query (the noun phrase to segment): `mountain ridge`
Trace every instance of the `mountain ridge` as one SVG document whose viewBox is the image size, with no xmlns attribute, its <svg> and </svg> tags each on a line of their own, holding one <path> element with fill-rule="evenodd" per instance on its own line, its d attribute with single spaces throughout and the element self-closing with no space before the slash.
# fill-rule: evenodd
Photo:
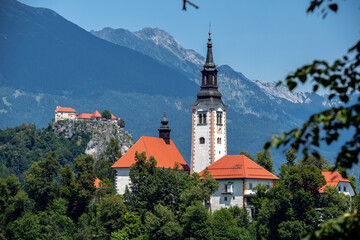
<svg viewBox="0 0 360 240">
<path fill-rule="evenodd" d="M 118 45 L 99 38 L 70 22 L 43 9 L 34 8 L 12 1 L 13 11 L 4 11 L 10 7 L 1 3 L 0 13 L 0 128 L 20 125 L 23 122 L 36 123 L 38 127 L 45 127 L 54 116 L 54 110 L 57 105 L 73 107 L 79 112 L 90 112 L 107 109 L 127 122 L 126 128 L 133 136 L 135 141 L 142 136 L 156 136 L 165 107 L 172 131 L 171 136 L 184 158 L 189 162 L 190 156 L 191 128 L 191 114 L 189 106 L 195 101 L 201 75 L 202 64 L 198 63 L 203 58 L 191 50 L 185 55 L 176 55 L 179 48 L 177 41 L 172 41 L 164 47 L 160 44 L 167 39 L 153 41 L 154 37 L 148 32 L 152 30 L 147 27 L 146 32 L 149 36 L 143 36 L 145 32 L 135 34 L 123 29 L 122 39 L 136 49 Z M 226 65 L 218 66 L 219 87 L 225 103 L 230 106 L 227 113 L 228 154 L 237 154 L 241 151 L 247 151 L 253 154 L 262 149 L 263 145 L 271 136 L 298 126 L 310 115 L 323 109 L 322 102 L 324 98 L 316 94 L 305 95 L 312 99 L 310 104 L 295 103 L 282 98 L 275 92 L 266 92 L 253 81 Z M 279 166 L 284 160 L 284 154 L 279 150 L 273 152 L 274 165 Z M 337 148 L 324 148 L 323 152 L 326 158 L 332 161 Z M 34 19 L 28 11 L 38 13 Z M 153 55 L 147 57 L 141 50 Z M 15 37 L 13 42 L 6 37 Z M 10 1 L 0 0 L 4 4 Z M 169 35 L 163 34 L 165 38 Z"/>
</svg>

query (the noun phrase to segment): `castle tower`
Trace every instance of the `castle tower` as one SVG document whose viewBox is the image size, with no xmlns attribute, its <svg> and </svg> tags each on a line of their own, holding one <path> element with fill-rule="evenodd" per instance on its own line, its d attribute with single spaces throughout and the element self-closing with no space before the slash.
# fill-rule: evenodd
<svg viewBox="0 0 360 240">
<path fill-rule="evenodd" d="M 192 130 L 191 153 L 191 164 L 190 173 L 197 172 L 198 173 L 225 155 L 227 155 L 226 121 L 226 109 L 228 108 L 221 99 L 222 95 L 218 90 L 217 79 L 217 70 L 213 60 L 211 36 L 209 32 L 206 61 L 202 73 L 202 81 L 201 88 L 197 95 L 197 99 L 195 103 L 191 105 L 192 111 Z"/>
</svg>

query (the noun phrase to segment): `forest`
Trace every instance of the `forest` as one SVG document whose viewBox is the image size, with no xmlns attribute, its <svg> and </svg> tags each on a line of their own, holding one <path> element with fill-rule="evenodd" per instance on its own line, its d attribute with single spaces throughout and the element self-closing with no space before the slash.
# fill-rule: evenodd
<svg viewBox="0 0 360 240">
<path fill-rule="evenodd" d="M 157 168 L 155 158 L 147 159 L 145 153 L 136 153 L 136 163 L 131 167 L 130 174 L 131 183 L 124 195 L 116 195 L 113 183 L 113 173 L 109 166 L 120 156 L 118 143 L 114 138 L 109 142 L 106 150 L 97 162 L 92 156 L 83 154 L 89 136 L 77 133 L 70 140 L 52 133 L 51 126 L 39 130 L 33 125 L 24 125 L 0 131 L 1 176 L 0 181 L 0 235 L 2 239 L 189 239 L 301 239 L 309 233 L 319 229 L 328 220 L 343 217 L 342 213 L 360 211 L 360 198 L 357 194 L 351 199 L 333 187 L 327 187 L 325 197 L 320 196 L 319 190 L 326 182 L 321 172 L 332 168 L 325 159 L 312 157 L 298 158 L 294 149 L 286 151 L 286 161 L 280 168 L 277 175 L 280 179 L 269 190 L 261 185 L 254 187 L 257 193 L 252 200 L 256 216 L 251 220 L 245 208 L 233 207 L 212 212 L 203 205 L 218 188 L 218 183 L 205 171 L 203 181 L 197 173 L 190 175 L 177 168 L 173 169 Z M 248 152 L 241 152 L 272 172 L 271 151 L 260 151 L 253 158 Z M 342 236 L 358 234 L 357 225 L 351 225 Z M 96 177 L 103 180 L 100 189 L 96 189 L 94 183 Z M 334 234 L 331 229 L 324 234 Z"/>
</svg>

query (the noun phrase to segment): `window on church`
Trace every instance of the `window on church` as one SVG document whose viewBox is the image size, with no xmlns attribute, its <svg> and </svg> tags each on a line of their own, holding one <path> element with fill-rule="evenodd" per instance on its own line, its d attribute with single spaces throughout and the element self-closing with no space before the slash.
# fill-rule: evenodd
<svg viewBox="0 0 360 240">
<path fill-rule="evenodd" d="M 202 136 L 199 140 L 200 144 L 205 144 L 205 138 L 203 137 Z"/>
<path fill-rule="evenodd" d="M 227 201 L 227 197 L 224 197 L 224 201 Z"/>
<path fill-rule="evenodd" d="M 217 124 L 220 125 L 222 124 L 222 112 L 217 112 Z"/>
<path fill-rule="evenodd" d="M 206 113 L 199 113 L 198 116 L 198 120 L 199 118 L 198 123 L 199 124 L 206 124 Z"/>
<path fill-rule="evenodd" d="M 249 189 L 252 189 L 253 188 L 253 184 L 251 183 L 249 183 Z"/>
<path fill-rule="evenodd" d="M 343 190 L 344 188 L 344 192 L 346 192 L 346 187 L 344 185 Z"/>
<path fill-rule="evenodd" d="M 341 186 L 338 187 L 339 191 L 341 191 Z"/>
<path fill-rule="evenodd" d="M 217 138 L 217 144 L 221 144 L 221 138 L 219 138 L 221 137 Z"/>
</svg>

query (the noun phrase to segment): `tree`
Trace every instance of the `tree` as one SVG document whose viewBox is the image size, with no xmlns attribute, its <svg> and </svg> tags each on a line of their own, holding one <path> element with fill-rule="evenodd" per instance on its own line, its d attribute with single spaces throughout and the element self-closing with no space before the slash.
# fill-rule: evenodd
<svg viewBox="0 0 360 240">
<path fill-rule="evenodd" d="M 174 213 L 169 209 L 165 206 L 159 204 L 154 207 L 154 213 L 147 212 L 145 216 L 145 223 L 147 231 L 148 231 L 149 239 L 160 239 L 158 240 L 165 239 L 163 240 L 172 239 L 178 239 L 181 237 L 181 233 L 182 229 Z"/>
<path fill-rule="evenodd" d="M 323 144 L 330 145 L 339 140 L 340 135 L 344 135 L 346 131 L 350 136 L 342 146 L 340 151 L 337 156 L 335 167 L 341 166 L 346 168 L 350 168 L 359 161 L 360 147 L 360 95 L 354 103 L 350 103 L 350 98 L 360 90 L 360 73 L 359 69 L 360 63 L 360 40 L 355 45 L 348 50 L 348 54 L 330 64 L 326 61 L 322 61 L 316 60 L 311 64 L 306 65 L 289 74 L 285 79 L 285 83 L 291 91 L 295 89 L 299 83 L 313 82 L 313 92 L 318 92 L 319 87 L 329 91 L 328 100 L 337 99 L 342 105 L 330 108 L 326 110 L 312 115 L 301 127 L 293 129 L 280 135 L 274 135 L 271 140 L 265 144 L 265 150 L 272 146 L 278 148 L 281 146 L 291 145 L 291 147 L 297 150 L 301 149 L 305 158 L 311 153 L 315 158 L 320 158 L 319 150 Z M 312 0 L 308 9 L 308 13 L 316 10 L 325 5 L 325 0 Z M 334 3 L 332 2 L 321 9 L 325 18 L 329 11 L 337 12 L 338 4 Z"/>
<path fill-rule="evenodd" d="M 96 189 L 94 185 L 95 179 L 95 174 L 93 168 L 93 163 L 94 159 L 89 155 L 81 155 L 75 159 L 75 163 L 76 177 L 70 166 L 66 165 L 61 172 L 61 196 L 68 201 L 67 215 L 76 222 L 80 216 L 87 211 L 90 201 L 94 198 Z"/>
<path fill-rule="evenodd" d="M 256 153 L 255 158 L 255 162 L 266 169 L 267 170 L 272 173 L 276 170 L 273 167 L 273 162 L 271 158 L 271 152 L 268 150 L 263 150 L 265 151 L 260 151 Z"/>
<path fill-rule="evenodd" d="M 254 159 L 252 155 L 246 151 L 242 151 L 238 154 L 242 155 L 246 155 L 245 156 L 254 161 Z"/>
<path fill-rule="evenodd" d="M 96 189 L 94 185 L 95 179 L 95 175 L 93 167 L 94 158 L 90 155 L 81 155 L 75 159 L 75 167 L 77 175 L 76 180 L 76 205 L 73 216 L 76 221 L 83 213 L 85 213 L 92 198 L 93 200 Z"/>
<path fill-rule="evenodd" d="M 258 238 L 269 239 L 277 239 L 281 238 L 290 239 L 298 239 L 305 234 L 316 229 L 320 221 L 320 213 L 316 210 L 321 204 L 321 197 L 318 190 L 326 183 L 324 177 L 321 173 L 321 170 L 314 166 L 309 165 L 303 166 L 296 165 L 290 166 L 283 165 L 287 169 L 276 184 L 267 191 L 263 188 L 259 187 L 258 194 L 254 196 L 254 203 L 257 212 L 255 225 Z"/>
<path fill-rule="evenodd" d="M 233 208 L 227 209 L 221 208 L 221 209 L 214 212 L 210 218 L 210 221 L 213 232 L 213 238 L 216 239 L 237 239 L 241 240 L 246 239 L 252 239 L 250 235 L 249 231 L 244 228 L 239 226 L 239 221 L 236 220 L 238 220 L 234 215 L 234 213 L 239 211 L 240 210 L 241 212 L 240 208 L 239 208 L 234 211 L 234 209 Z"/>
<path fill-rule="evenodd" d="M 79 214 L 76 213 L 77 207 L 77 193 L 78 189 L 76 183 L 75 177 L 72 168 L 67 164 L 61 171 L 60 178 L 61 176 L 61 191 L 60 196 L 68 201 L 67 216 L 68 216 L 74 220 L 75 220 L 77 215 Z"/>
<path fill-rule="evenodd" d="M 112 181 L 114 180 L 115 173 L 111 166 L 122 156 L 120 148 L 120 143 L 119 139 L 115 138 L 111 138 L 107 145 L 106 149 L 102 155 L 101 155 L 99 160 L 95 162 L 95 173 L 97 177 L 103 180 L 108 179 Z"/>
<path fill-rule="evenodd" d="M 66 215 L 68 203 L 67 200 L 60 198 L 56 198 L 49 207 L 48 211 L 39 213 L 40 221 L 42 228 L 42 236 L 46 239 L 71 239 L 75 231 L 76 227 L 75 223 Z"/>
<path fill-rule="evenodd" d="M 124 120 L 121 118 L 118 122 L 119 126 L 122 128 L 124 128 L 126 124 Z"/>
<path fill-rule="evenodd" d="M 106 109 L 104 111 L 103 110 L 101 114 L 102 118 L 108 119 L 111 119 L 111 114 L 110 110 Z"/>
<path fill-rule="evenodd" d="M 207 175 L 205 170 L 203 176 L 204 177 L 206 178 L 200 181 L 198 174 L 193 174 L 192 185 L 189 186 L 184 192 L 181 197 L 181 207 L 183 211 L 189 206 L 196 204 L 198 202 L 202 202 L 208 204 L 210 204 L 210 198 L 213 193 L 219 188 L 219 184 L 211 175 Z M 209 206 L 211 210 L 211 205 L 209 205 Z"/>
<path fill-rule="evenodd" d="M 183 237 L 186 239 L 212 239 L 212 231 L 211 226 L 209 220 L 209 212 L 204 206 L 202 202 L 196 202 L 195 204 L 188 207 L 186 209 L 181 219 L 181 221 L 183 224 Z"/>
<path fill-rule="evenodd" d="M 122 196 L 118 195 L 106 195 L 100 202 L 98 208 L 97 218 L 99 223 L 99 228 L 98 233 L 101 238 L 110 238 L 111 233 L 120 230 L 124 227 L 124 217 L 127 211 L 127 208 L 123 201 Z"/>
<path fill-rule="evenodd" d="M 310 154 L 310 155 L 307 156 L 300 159 L 299 161 L 299 165 L 302 166 L 311 165 L 315 166 L 321 170 L 323 171 L 327 171 L 331 169 L 333 169 L 329 164 L 327 160 L 325 158 L 321 157 L 316 157 Z"/>
<path fill-rule="evenodd" d="M 12 235 L 11 235 L 13 239 L 24 239 L 28 240 L 37 239 L 41 239 L 42 235 L 41 227 L 40 222 L 39 216 L 32 212 L 29 212 L 20 218 L 19 218 L 12 223 L 10 223 L 12 232 Z"/>
<path fill-rule="evenodd" d="M 337 188 L 333 186 L 326 186 L 324 190 L 325 195 L 323 199 L 322 200 L 322 207 L 321 211 L 322 213 L 322 217 L 324 220 L 331 219 L 338 217 L 343 213 L 348 212 L 350 208 L 350 197 L 345 195 L 345 194 L 339 192 Z"/>
<path fill-rule="evenodd" d="M 295 161 L 297 157 L 296 153 L 298 152 L 295 149 L 291 148 L 289 149 L 285 152 L 287 164 L 286 162 L 287 167 L 288 166 L 294 166 L 296 164 Z"/>
<path fill-rule="evenodd" d="M 359 232 L 360 224 L 360 215 L 357 211 L 353 213 L 346 213 L 334 219 L 329 220 L 320 225 L 320 229 L 308 235 L 304 240 L 315 240 L 336 239 L 360 239 L 360 230 Z"/>
<path fill-rule="evenodd" d="M 6 179 L 0 178 L 0 237 L 5 238 L 12 238 L 13 233 L 11 224 L 18 218 L 22 217 L 26 212 L 31 210 L 31 203 L 26 193 L 20 189 L 21 185 L 19 179 L 14 176 L 15 175 L 11 175 Z"/>
<path fill-rule="evenodd" d="M 178 210 L 180 207 L 180 198 L 182 194 L 188 187 L 192 183 L 189 175 L 178 169 L 176 170 L 160 168 L 156 167 L 156 161 L 152 156 L 147 160 L 145 152 L 140 154 L 136 153 L 135 156 L 136 161 L 134 165 L 130 167 L 130 178 L 131 182 L 126 190 L 124 195 L 125 201 L 131 211 L 137 211 L 142 217 L 148 211 L 153 211 L 154 207 L 159 204 L 167 207 L 172 210 Z"/>
<path fill-rule="evenodd" d="M 107 144 L 107 145 L 106 149 L 104 153 L 105 157 L 109 159 L 110 161 L 114 163 L 122 156 L 120 146 L 120 142 L 118 138 L 111 138 Z"/>
<path fill-rule="evenodd" d="M 143 239 L 140 237 L 144 237 L 145 240 L 149 238 L 145 238 L 146 236 L 144 235 L 145 229 L 144 225 L 142 224 L 140 216 L 133 212 L 127 211 L 124 217 L 124 219 L 125 227 L 122 229 L 116 232 L 112 232 L 111 235 L 111 240 L 117 240 L 138 239 Z"/>
<path fill-rule="evenodd" d="M 46 157 L 42 160 L 38 162 L 33 163 L 28 172 L 25 179 L 25 189 L 28 194 L 30 198 L 34 200 L 36 210 L 45 210 L 45 209 L 51 201 L 58 197 L 60 193 L 60 184 L 55 180 L 60 170 L 60 166 L 58 157 L 56 156 L 55 152 L 46 153 Z"/>
</svg>

